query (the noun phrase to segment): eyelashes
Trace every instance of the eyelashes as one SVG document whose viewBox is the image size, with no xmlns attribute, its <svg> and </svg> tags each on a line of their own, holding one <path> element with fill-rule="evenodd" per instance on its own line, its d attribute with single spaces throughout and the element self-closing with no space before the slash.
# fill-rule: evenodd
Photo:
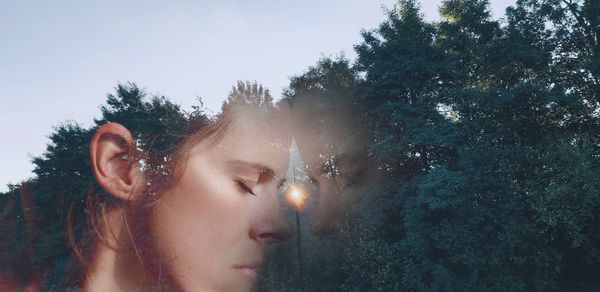
<svg viewBox="0 0 600 292">
<path fill-rule="evenodd" d="M 247 186 L 244 182 L 240 180 L 235 180 L 236 184 L 241 192 L 244 193 L 250 194 L 256 196 L 256 195 L 252 190 L 251 188 Z"/>
</svg>

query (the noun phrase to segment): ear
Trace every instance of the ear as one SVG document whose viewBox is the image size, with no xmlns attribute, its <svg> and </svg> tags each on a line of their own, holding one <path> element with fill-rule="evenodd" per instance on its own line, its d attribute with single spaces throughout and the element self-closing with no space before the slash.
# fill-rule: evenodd
<svg viewBox="0 0 600 292">
<path fill-rule="evenodd" d="M 95 178 L 101 187 L 116 198 L 123 200 L 133 200 L 143 185 L 143 178 L 139 170 L 137 162 L 135 158 L 135 148 L 131 132 L 123 126 L 117 123 L 107 123 L 97 129 L 90 143 L 90 161 Z"/>
</svg>

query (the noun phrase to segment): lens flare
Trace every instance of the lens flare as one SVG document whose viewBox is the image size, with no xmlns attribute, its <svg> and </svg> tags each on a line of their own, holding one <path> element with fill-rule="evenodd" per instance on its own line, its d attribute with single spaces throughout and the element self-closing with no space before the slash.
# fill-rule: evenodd
<svg viewBox="0 0 600 292">
<path fill-rule="evenodd" d="M 297 209 L 301 209 L 304 205 L 304 200 L 305 202 L 306 197 L 305 193 L 301 186 L 299 186 L 294 184 L 293 183 L 288 190 L 287 195 L 287 199 L 290 204 Z"/>
</svg>

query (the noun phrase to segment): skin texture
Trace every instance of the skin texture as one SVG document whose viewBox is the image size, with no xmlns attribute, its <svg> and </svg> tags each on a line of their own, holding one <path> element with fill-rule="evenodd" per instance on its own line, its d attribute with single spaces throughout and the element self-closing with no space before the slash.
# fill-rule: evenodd
<svg viewBox="0 0 600 292">
<path fill-rule="evenodd" d="M 117 235 L 113 242 L 98 242 L 94 248 L 95 252 L 84 287 L 86 291 L 127 291 L 160 287 L 168 291 L 247 291 L 253 286 L 256 271 L 260 266 L 265 248 L 271 244 L 286 239 L 290 236 L 290 225 L 285 218 L 280 204 L 284 203 L 281 188 L 288 164 L 291 135 L 291 124 L 287 119 L 289 112 L 273 112 L 250 110 L 231 113 L 231 121 L 221 139 L 216 143 L 200 142 L 192 147 L 182 164 L 184 168 L 178 181 L 150 207 L 140 214 L 129 214 L 130 222 L 141 221 L 144 228 L 134 228 L 133 235 L 127 231 L 116 210 L 108 215 L 109 224 L 116 227 L 111 230 Z M 128 130 L 114 125 L 100 128 L 91 145 L 92 164 L 98 181 L 107 192 L 122 200 L 135 200 L 139 194 L 138 187 L 144 183 L 136 173 L 136 168 L 122 158 L 124 154 L 132 150 L 123 146 L 122 140 L 128 141 Z M 121 252 L 109 247 L 113 245 L 122 246 L 130 242 L 132 236 L 141 254 L 131 251 Z"/>
<path fill-rule="evenodd" d="M 163 196 L 150 212 L 149 222 L 150 232 L 155 239 L 153 245 L 160 256 L 161 268 L 166 273 L 165 277 L 179 288 L 186 291 L 244 291 L 250 288 L 254 280 L 253 274 L 261 263 L 264 249 L 270 244 L 288 237 L 289 228 L 280 208 L 280 186 L 287 170 L 289 145 L 291 140 L 289 124 L 257 117 L 250 113 L 239 113 L 233 120 L 223 138 L 217 145 L 198 144 L 191 150 L 185 170 L 177 185 Z M 242 269 L 245 265 L 251 269 Z"/>
</svg>

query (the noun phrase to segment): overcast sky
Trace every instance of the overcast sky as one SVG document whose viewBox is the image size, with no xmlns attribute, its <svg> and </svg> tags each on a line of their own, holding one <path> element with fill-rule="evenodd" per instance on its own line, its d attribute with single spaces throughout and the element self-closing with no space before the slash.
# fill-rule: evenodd
<svg viewBox="0 0 600 292">
<path fill-rule="evenodd" d="M 302 73 L 322 56 L 333 55 L 343 51 L 349 59 L 356 57 L 351 47 L 360 41 L 360 30 L 373 28 L 385 18 L 381 7 L 393 7 L 394 0 L 221 1 L 162 1 L 154 0 L 118 1 L 43 0 L 33 1 L 0 0 L 0 130 L 3 135 L 0 156 L 0 191 L 7 191 L 6 183 L 17 183 L 32 176 L 31 157 L 42 154 L 53 127 L 71 119 L 89 127 L 106 97 L 119 82 L 132 81 L 154 94 L 163 94 L 186 109 L 196 103 L 196 97 L 201 96 L 209 110 L 217 111 L 236 80 L 256 80 L 270 89 L 275 98 L 279 98 L 291 75 Z M 494 18 L 502 17 L 507 6 L 514 4 L 514 0 L 491 0 Z M 428 19 L 435 21 L 440 1 L 422 1 L 423 11 Z"/>
</svg>

